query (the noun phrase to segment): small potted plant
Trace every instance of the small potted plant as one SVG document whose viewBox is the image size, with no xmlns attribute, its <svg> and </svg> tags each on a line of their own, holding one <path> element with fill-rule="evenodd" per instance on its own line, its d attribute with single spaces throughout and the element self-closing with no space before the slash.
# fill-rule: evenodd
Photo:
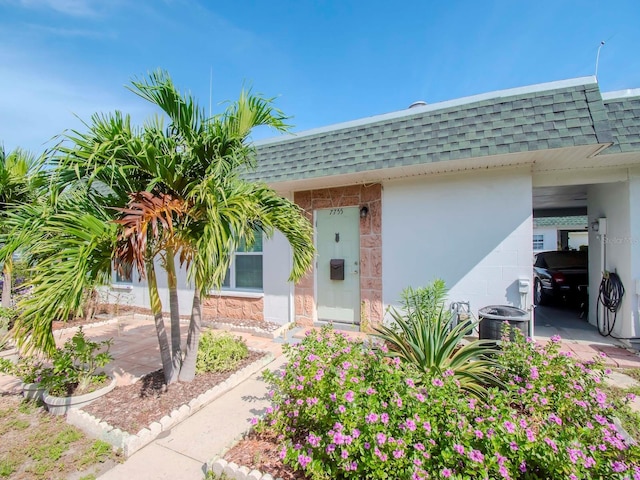
<svg viewBox="0 0 640 480">
<path fill-rule="evenodd" d="M 58 415 L 65 414 L 69 408 L 77 408 L 86 405 L 115 388 L 116 380 L 103 373 L 97 373 L 98 368 L 104 368 L 113 358 L 109 352 L 111 340 L 100 342 L 94 342 L 87 340 L 81 327 L 76 334 L 64 344 L 63 348 L 58 348 L 51 357 L 52 366 L 44 371 L 42 383 L 47 390 L 43 399 L 50 413 Z"/>
<path fill-rule="evenodd" d="M 42 361 L 31 356 L 20 358 L 16 366 L 14 375 L 23 380 L 23 395 L 26 399 L 39 401 L 43 398 L 46 388 L 41 384 L 43 374 L 45 367 Z"/>
<path fill-rule="evenodd" d="M 32 356 L 19 357 L 17 362 L 15 363 L 7 359 L 0 359 L 0 372 L 15 376 L 22 380 L 23 396 L 29 400 L 41 400 L 45 392 L 45 388 L 41 383 L 42 377 L 45 367 L 42 361 Z"/>
</svg>

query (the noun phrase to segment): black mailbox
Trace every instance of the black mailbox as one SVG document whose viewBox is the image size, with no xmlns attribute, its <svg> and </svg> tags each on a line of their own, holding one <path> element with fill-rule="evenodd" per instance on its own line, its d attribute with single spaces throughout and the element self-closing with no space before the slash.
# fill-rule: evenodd
<svg viewBox="0 0 640 480">
<path fill-rule="evenodd" d="M 344 259 L 330 259 L 330 280 L 344 280 Z"/>
</svg>

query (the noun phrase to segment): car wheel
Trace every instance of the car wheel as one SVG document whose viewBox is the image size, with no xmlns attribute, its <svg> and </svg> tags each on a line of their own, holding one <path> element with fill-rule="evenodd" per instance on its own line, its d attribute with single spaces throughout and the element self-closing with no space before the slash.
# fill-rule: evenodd
<svg viewBox="0 0 640 480">
<path fill-rule="evenodd" d="M 534 286 L 534 303 L 537 305 L 543 305 L 547 303 L 547 297 L 545 293 L 541 283 L 539 279 L 535 279 Z"/>
</svg>

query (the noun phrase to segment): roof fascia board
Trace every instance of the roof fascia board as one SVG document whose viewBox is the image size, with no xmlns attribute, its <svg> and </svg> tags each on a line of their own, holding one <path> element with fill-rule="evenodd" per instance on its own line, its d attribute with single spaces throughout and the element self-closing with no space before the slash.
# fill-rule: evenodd
<svg viewBox="0 0 640 480">
<path fill-rule="evenodd" d="M 635 89 L 628 89 L 609 92 L 604 92 L 601 94 L 603 101 L 611 100 L 620 99 L 631 97 L 635 97 L 640 96 L 640 87 Z"/>
</svg>

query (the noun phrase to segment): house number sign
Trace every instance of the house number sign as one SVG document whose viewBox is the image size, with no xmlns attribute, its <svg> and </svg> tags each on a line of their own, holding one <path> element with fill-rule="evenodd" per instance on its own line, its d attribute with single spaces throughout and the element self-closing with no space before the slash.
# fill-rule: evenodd
<svg viewBox="0 0 640 480">
<path fill-rule="evenodd" d="M 335 209 L 330 209 L 329 215 L 331 216 L 338 215 L 343 215 L 344 211 L 343 212 L 343 208 L 337 208 Z"/>
</svg>

